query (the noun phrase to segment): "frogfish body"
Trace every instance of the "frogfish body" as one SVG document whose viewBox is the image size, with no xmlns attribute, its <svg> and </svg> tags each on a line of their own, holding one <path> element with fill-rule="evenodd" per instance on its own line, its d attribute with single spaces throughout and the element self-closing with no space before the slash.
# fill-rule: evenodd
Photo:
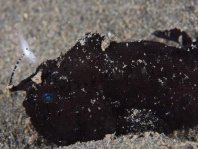
<svg viewBox="0 0 198 149">
<path fill-rule="evenodd" d="M 32 75 L 23 80 L 17 85 L 12 87 L 10 91 L 19 91 L 21 90 L 26 92 L 26 98 L 23 103 L 27 114 L 31 119 L 32 124 L 41 135 L 49 141 L 61 145 L 66 145 L 74 143 L 78 141 L 85 141 L 102 139 L 106 134 L 113 133 L 117 135 L 126 134 L 131 132 L 156 131 L 170 134 L 173 130 L 193 127 L 198 124 L 198 49 L 195 44 L 186 38 L 181 31 L 177 29 L 169 30 L 170 33 L 178 32 L 185 40 L 185 45 L 181 47 L 173 47 L 162 43 L 151 41 L 119 42 L 111 41 L 105 49 L 102 48 L 106 38 L 97 33 L 87 33 L 84 38 L 80 39 L 67 53 L 61 55 L 56 59 L 52 60 L 48 60 L 40 64 Z M 173 39 L 163 32 L 158 31 L 155 35 L 173 40 Z M 177 35 L 174 39 L 180 38 Z"/>
</svg>

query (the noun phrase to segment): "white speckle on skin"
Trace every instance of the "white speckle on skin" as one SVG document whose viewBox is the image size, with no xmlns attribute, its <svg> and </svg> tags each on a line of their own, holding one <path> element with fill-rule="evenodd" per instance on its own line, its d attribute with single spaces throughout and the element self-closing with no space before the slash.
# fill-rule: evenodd
<svg viewBox="0 0 198 149">
<path fill-rule="evenodd" d="M 81 92 L 82 90 L 85 94 L 86 93 L 88 92 L 84 89 L 86 88 L 81 88 Z"/>
<path fill-rule="evenodd" d="M 80 111 L 75 111 L 76 114 L 80 113 L 78 112 Z"/>
<path fill-rule="evenodd" d="M 91 112 L 91 109 L 90 108 L 86 109 L 89 111 L 87 112 Z"/>
<path fill-rule="evenodd" d="M 144 63 L 142 64 L 147 65 L 146 61 L 144 60 L 139 59 L 138 58 L 137 63 Z"/>
<path fill-rule="evenodd" d="M 144 67 L 141 69 L 141 73 L 144 74 L 147 72 L 146 67 Z"/>
<path fill-rule="evenodd" d="M 157 63 L 160 63 L 160 59 L 157 59 Z"/>
<path fill-rule="evenodd" d="M 174 79 L 176 76 L 174 72 L 172 75 L 172 79 Z"/>
<path fill-rule="evenodd" d="M 184 80 L 189 79 L 189 77 L 185 74 L 183 75 L 185 76 Z"/>
<path fill-rule="evenodd" d="M 82 49 L 82 50 L 85 54 L 86 50 L 83 48 Z"/>
<path fill-rule="evenodd" d="M 67 80 L 68 83 L 68 79 L 67 76 L 60 76 L 59 80 Z"/>
<path fill-rule="evenodd" d="M 126 68 L 127 66 L 127 65 L 123 63 L 123 67 L 121 68 Z"/>
<path fill-rule="evenodd" d="M 158 77 L 158 81 L 163 87 L 164 84 L 163 80 L 159 78 Z"/>
<path fill-rule="evenodd" d="M 70 56 L 68 56 L 69 61 L 71 62 L 72 60 Z"/>
<path fill-rule="evenodd" d="M 168 78 L 167 77 L 163 77 L 163 78 L 166 82 Z"/>
<path fill-rule="evenodd" d="M 91 104 L 95 104 L 96 100 L 95 99 L 91 99 Z"/>
<path fill-rule="evenodd" d="M 144 62 L 140 59 L 138 59 L 137 62 L 141 63 Z"/>
<path fill-rule="evenodd" d="M 85 38 L 80 39 L 79 41 L 82 47 L 83 46 L 84 46 L 86 41 Z"/>
<path fill-rule="evenodd" d="M 89 60 L 90 58 L 90 56 L 88 55 L 86 55 L 86 59 Z"/>
<path fill-rule="evenodd" d="M 101 111 L 101 107 L 97 107 L 99 111 L 100 109 Z"/>
</svg>

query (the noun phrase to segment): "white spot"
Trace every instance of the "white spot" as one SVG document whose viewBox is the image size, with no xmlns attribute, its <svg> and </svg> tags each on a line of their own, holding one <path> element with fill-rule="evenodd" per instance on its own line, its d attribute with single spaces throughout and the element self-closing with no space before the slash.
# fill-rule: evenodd
<svg viewBox="0 0 198 149">
<path fill-rule="evenodd" d="M 183 75 L 185 76 L 184 80 L 189 79 L 189 77 L 185 74 Z"/>
<path fill-rule="evenodd" d="M 76 114 L 80 113 L 78 112 L 80 111 L 75 111 Z"/>
<path fill-rule="evenodd" d="M 161 83 L 162 87 L 164 84 L 164 83 L 162 79 L 158 78 L 158 82 Z"/>
<path fill-rule="evenodd" d="M 144 60 L 138 59 L 137 62 L 140 63 L 144 63 L 142 64 L 147 65 L 146 61 Z"/>
<path fill-rule="evenodd" d="M 137 62 L 141 63 L 144 62 L 140 59 L 138 59 Z"/>
<path fill-rule="evenodd" d="M 87 93 L 87 92 L 84 87 L 83 89 L 82 87 L 81 91 L 84 91 L 82 92 Z"/>
<path fill-rule="evenodd" d="M 91 99 L 91 104 L 95 104 L 96 100 L 95 99 Z"/>
<path fill-rule="evenodd" d="M 87 112 L 91 112 L 91 109 L 90 108 L 86 109 L 89 111 Z"/>
<path fill-rule="evenodd" d="M 82 47 L 83 45 L 84 47 L 86 40 L 85 42 L 85 38 L 80 39 L 79 41 Z"/>
<path fill-rule="evenodd" d="M 174 72 L 172 75 L 172 78 L 175 78 L 176 76 Z"/>
<path fill-rule="evenodd" d="M 141 69 L 141 73 L 144 74 L 147 72 L 146 67 L 144 67 Z"/>
<path fill-rule="evenodd" d="M 123 68 L 126 68 L 127 66 L 127 65 L 123 63 Z"/>
<path fill-rule="evenodd" d="M 63 80 L 67 80 L 68 83 L 68 79 L 67 76 L 60 76 L 60 78 L 58 79 Z"/>
</svg>

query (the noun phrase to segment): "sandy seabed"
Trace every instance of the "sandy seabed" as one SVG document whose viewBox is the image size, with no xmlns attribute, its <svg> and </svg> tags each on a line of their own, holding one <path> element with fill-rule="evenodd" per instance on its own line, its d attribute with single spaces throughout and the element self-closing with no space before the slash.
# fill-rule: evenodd
<svg viewBox="0 0 198 149">
<path fill-rule="evenodd" d="M 32 73 L 41 62 L 47 59 L 51 59 L 57 57 L 61 52 L 65 53 L 75 42 L 87 32 L 98 32 L 104 34 L 110 33 L 114 35 L 117 41 L 130 41 L 142 39 L 152 40 L 155 38 L 150 34 L 155 30 L 172 28 L 177 27 L 189 33 L 192 37 L 196 37 L 198 32 L 198 2 L 194 0 L 169 0 L 165 1 L 155 0 L 125 0 L 121 1 L 117 0 L 66 0 L 43 0 L 39 1 L 17 0 L 13 1 L 1 0 L 0 5 L 0 81 L 0 148 L 4 149 L 25 148 L 59 148 L 54 145 L 46 145 L 46 142 L 33 130 L 28 118 L 25 113 L 22 102 L 25 98 L 25 93 L 15 93 L 10 95 L 6 90 L 10 75 L 15 63 L 20 56 L 21 52 L 18 44 L 17 31 L 22 32 L 26 38 L 37 58 L 37 62 L 30 65 L 25 59 L 21 61 L 20 66 L 17 70 L 13 80 L 15 84 Z M 133 134 L 117 137 L 113 135 L 108 135 L 102 140 L 86 142 L 82 143 L 78 142 L 76 144 L 61 148 L 141 148 L 176 148 L 181 149 L 194 148 L 198 148 L 198 126 L 187 131 L 175 131 L 172 135 L 167 136 L 153 132 L 146 132 L 142 134 Z"/>
</svg>

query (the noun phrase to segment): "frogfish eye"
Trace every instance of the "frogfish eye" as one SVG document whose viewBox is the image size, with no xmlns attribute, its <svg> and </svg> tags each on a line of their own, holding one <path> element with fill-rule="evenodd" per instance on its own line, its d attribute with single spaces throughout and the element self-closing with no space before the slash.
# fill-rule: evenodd
<svg viewBox="0 0 198 149">
<path fill-rule="evenodd" d="M 54 94 L 52 93 L 44 93 L 42 96 L 42 98 L 43 102 L 48 103 L 49 103 L 53 102 L 54 98 Z"/>
</svg>

